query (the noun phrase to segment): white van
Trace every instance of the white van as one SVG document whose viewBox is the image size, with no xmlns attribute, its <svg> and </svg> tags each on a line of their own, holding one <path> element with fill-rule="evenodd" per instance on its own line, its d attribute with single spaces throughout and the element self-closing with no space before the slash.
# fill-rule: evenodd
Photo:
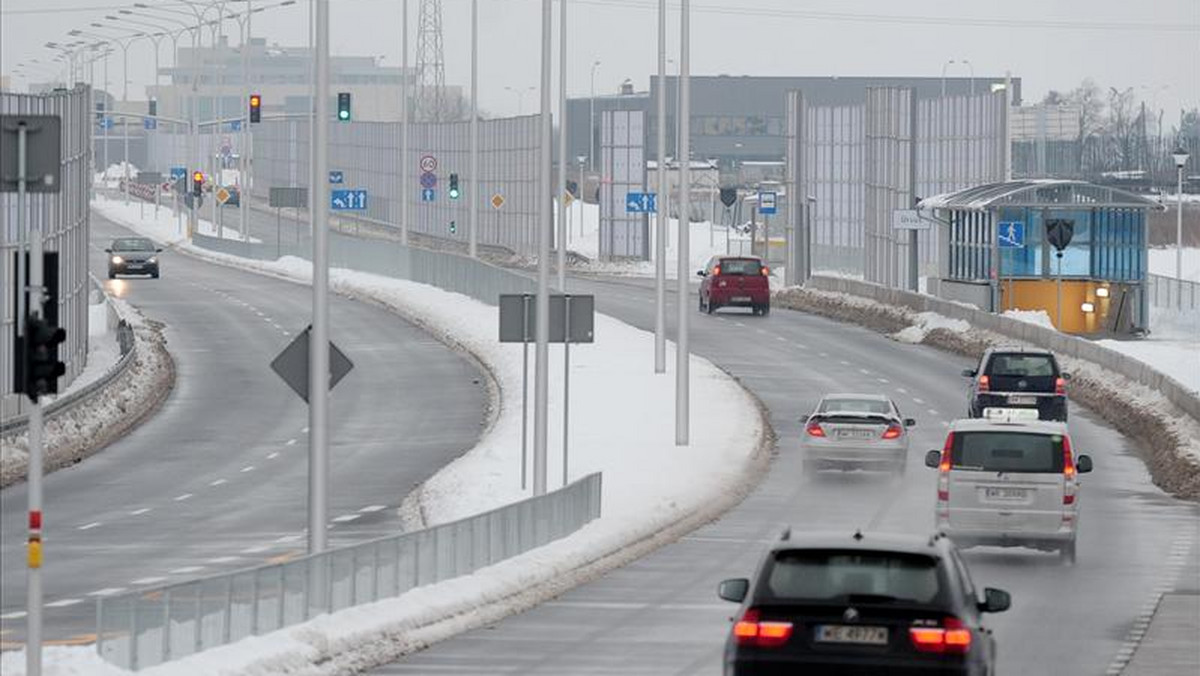
<svg viewBox="0 0 1200 676">
<path fill-rule="evenodd" d="M 1023 419 L 1019 416 L 956 420 L 951 426 L 942 451 L 928 451 L 925 464 L 939 470 L 935 518 L 937 529 L 947 534 L 960 548 L 981 545 L 1026 547 L 1048 551 L 1059 551 L 1066 562 L 1074 563 L 1079 511 L 1079 474 L 1091 472 L 1093 462 L 1087 454 L 1075 457 L 1065 423 Z"/>
</svg>

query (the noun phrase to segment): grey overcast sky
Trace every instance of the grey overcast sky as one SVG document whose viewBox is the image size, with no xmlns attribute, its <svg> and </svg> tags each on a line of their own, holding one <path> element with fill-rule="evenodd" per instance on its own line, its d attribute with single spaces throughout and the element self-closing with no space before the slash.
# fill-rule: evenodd
<svg viewBox="0 0 1200 676">
<path fill-rule="evenodd" d="M 939 76 L 946 60 L 970 60 L 977 75 L 998 76 L 1008 70 L 1023 79 L 1025 101 L 1036 101 L 1050 89 L 1070 89 L 1089 76 L 1102 87 L 1135 88 L 1139 98 L 1166 111 L 1166 120 L 1176 120 L 1181 107 L 1200 107 L 1200 0 L 697 0 L 692 3 L 692 73 L 696 75 L 882 75 Z M 613 92 L 626 77 L 645 89 L 656 58 L 655 0 L 568 0 L 568 91 L 571 96 L 587 95 L 592 62 L 601 61 L 596 78 L 596 93 Z M 504 87 L 525 89 L 538 83 L 540 0 L 480 0 L 480 103 L 491 114 L 515 114 L 518 99 Z M 1 0 L 3 73 L 24 59 L 51 60 L 53 52 L 41 46 L 48 41 L 67 41 L 67 33 L 133 3 L 98 0 Z M 400 0 L 331 0 L 333 54 L 383 56 L 385 65 L 400 64 Z M 447 82 L 469 84 L 469 0 L 442 0 Z M 256 15 L 254 33 L 282 46 L 306 43 L 307 0 L 298 0 L 297 5 Z M 130 99 L 146 97 L 141 87 L 154 76 L 150 43 L 142 41 L 130 48 Z M 678 58 L 678 10 L 673 2 L 668 56 Z M 120 93 L 120 58 L 109 63 L 113 91 Z M 525 96 L 525 113 L 536 109 L 536 93 Z M 418 0 L 410 0 L 411 26 L 415 32 Z M 955 64 L 947 74 L 965 76 L 968 69 Z M 179 5 L 168 0 L 144 0 L 166 6 Z"/>
</svg>

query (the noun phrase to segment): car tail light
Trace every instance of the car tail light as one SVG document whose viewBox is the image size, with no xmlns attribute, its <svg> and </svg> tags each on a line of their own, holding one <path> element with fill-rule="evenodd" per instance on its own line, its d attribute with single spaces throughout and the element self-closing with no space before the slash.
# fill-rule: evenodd
<svg viewBox="0 0 1200 676">
<path fill-rule="evenodd" d="M 895 423 L 891 423 L 882 434 L 882 439 L 895 439 L 900 437 L 903 432 L 903 427 Z"/>
<path fill-rule="evenodd" d="M 1065 506 L 1074 504 L 1076 497 L 1076 471 L 1069 437 L 1064 435 L 1062 443 L 1063 451 L 1063 461 L 1064 489 L 1062 503 Z"/>
<path fill-rule="evenodd" d="M 941 460 L 939 467 L 938 492 L 938 500 L 942 502 L 948 502 L 949 498 L 949 474 L 951 467 L 951 456 L 954 440 L 954 433 L 950 432 L 947 436 L 942 453 Z"/>
<path fill-rule="evenodd" d="M 978 379 L 978 388 L 980 392 L 986 392 L 990 391 L 990 377 L 987 375 L 981 375 Z"/>
<path fill-rule="evenodd" d="M 826 435 L 823 429 L 818 421 L 810 421 L 805 428 L 808 435 L 815 437 L 825 437 Z"/>
<path fill-rule="evenodd" d="M 787 643 L 793 632 L 793 626 L 792 622 L 776 621 L 760 621 L 760 610 L 752 608 L 746 611 L 741 620 L 735 623 L 732 631 L 737 644 L 768 648 L 781 646 Z"/>
<path fill-rule="evenodd" d="M 1055 394 L 1061 395 L 1065 395 L 1066 393 L 1065 389 L 1066 385 L 1066 380 L 1062 377 L 1057 377 L 1055 383 Z"/>
<path fill-rule="evenodd" d="M 764 276 L 769 276 L 770 272 L 768 267 L 764 265 L 764 266 L 761 267 L 761 274 Z"/>
<path fill-rule="evenodd" d="M 714 266 L 712 273 L 712 276 L 719 276 L 721 273 L 721 269 L 719 265 L 715 266 Z"/>
<path fill-rule="evenodd" d="M 959 619 L 954 617 L 946 617 L 942 627 L 910 626 L 910 640 L 914 648 L 921 652 L 944 654 L 964 654 L 968 652 L 972 641 L 971 629 L 965 627 Z"/>
</svg>

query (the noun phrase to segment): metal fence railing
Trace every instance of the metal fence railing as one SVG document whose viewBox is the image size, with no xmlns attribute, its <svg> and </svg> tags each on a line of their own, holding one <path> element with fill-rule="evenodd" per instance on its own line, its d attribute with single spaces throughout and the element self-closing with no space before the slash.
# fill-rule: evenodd
<svg viewBox="0 0 1200 676">
<path fill-rule="evenodd" d="M 97 599 L 97 652 L 107 661 L 127 669 L 138 670 L 252 636 L 294 625 L 323 614 L 400 595 L 416 587 L 467 574 L 569 535 L 600 515 L 602 483 L 599 472 L 585 477 L 557 491 L 427 529 L 388 536 L 288 561 Z"/>
<path fill-rule="evenodd" d="M 1195 311 L 1200 310 L 1200 283 L 1188 280 L 1180 280 L 1174 277 L 1152 274 L 1148 274 L 1147 279 L 1147 288 L 1150 307 L 1187 311 Z"/>
</svg>

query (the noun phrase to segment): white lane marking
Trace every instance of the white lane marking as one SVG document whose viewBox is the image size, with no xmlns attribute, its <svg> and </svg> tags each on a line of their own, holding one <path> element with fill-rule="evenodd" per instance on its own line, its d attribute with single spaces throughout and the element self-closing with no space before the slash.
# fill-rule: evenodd
<svg viewBox="0 0 1200 676">
<path fill-rule="evenodd" d="M 144 514 L 150 512 L 152 508 L 139 508 L 128 513 L 132 516 L 136 516 Z"/>
<path fill-rule="evenodd" d="M 114 588 L 105 588 L 88 593 L 87 596 L 99 597 L 112 596 L 126 591 L 126 588 L 122 587 L 116 587 Z"/>
<path fill-rule="evenodd" d="M 756 332 L 763 335 L 766 335 L 767 333 L 766 331 L 760 328 L 756 329 Z"/>
<path fill-rule="evenodd" d="M 871 372 L 867 369 L 859 368 L 859 372 L 865 375 L 869 375 Z"/>
<path fill-rule="evenodd" d="M 25 611 L 16 611 L 7 613 L 4 614 L 0 614 L 0 620 L 4 620 L 19 619 L 23 618 L 27 615 Z"/>
<path fill-rule="evenodd" d="M 264 545 L 259 545 L 257 546 L 251 547 L 244 549 L 239 552 L 242 554 L 250 554 L 248 555 L 258 554 L 270 550 L 270 546 Z"/>
<path fill-rule="evenodd" d="M 228 482 L 225 478 L 220 478 L 209 483 L 209 486 L 214 487 L 222 485 Z"/>
<path fill-rule="evenodd" d="M 242 473 L 250 472 L 255 470 L 255 466 L 253 465 L 248 465 L 240 470 L 241 474 Z"/>
<path fill-rule="evenodd" d="M 850 362 L 843 360 L 839 360 L 839 363 L 844 366 L 850 366 L 851 364 Z"/>
<path fill-rule="evenodd" d="M 935 416 L 939 415 L 938 411 L 935 409 L 930 408 L 932 409 L 928 409 L 928 413 Z"/>
<path fill-rule="evenodd" d="M 352 521 L 358 519 L 363 515 L 355 513 L 356 514 L 348 514 L 339 516 L 332 519 L 333 522 L 340 523 L 344 523 Z"/>
<path fill-rule="evenodd" d="M 184 501 L 193 497 L 193 493 L 186 493 L 175 497 L 173 500 L 179 502 Z"/>
<path fill-rule="evenodd" d="M 280 455 L 279 452 L 271 452 L 271 453 L 267 455 L 267 459 L 274 459 L 278 457 Z"/>
<path fill-rule="evenodd" d="M 136 579 L 131 581 L 131 584 L 136 585 L 152 585 L 166 580 L 166 577 L 154 576 Z"/>
<path fill-rule="evenodd" d="M 309 432 L 309 428 L 310 427 L 306 426 L 301 429 L 301 433 L 303 434 L 307 434 Z"/>
<path fill-rule="evenodd" d="M 745 325 L 744 323 L 735 321 L 734 324 L 739 327 L 745 327 Z"/>
<path fill-rule="evenodd" d="M 787 339 L 781 336 L 776 336 L 776 339 L 779 341 L 783 342 L 787 342 Z"/>
<path fill-rule="evenodd" d="M 198 572 L 205 568 L 202 566 L 185 566 L 168 571 L 168 573 L 173 574 L 189 574 L 193 573 Z"/>
<path fill-rule="evenodd" d="M 45 604 L 46 607 L 57 608 L 72 606 L 83 602 L 82 599 L 77 599 L 69 598 L 67 599 L 63 599 Z"/>
<path fill-rule="evenodd" d="M 90 522 L 90 523 L 78 526 L 77 529 L 83 531 L 89 530 L 100 526 L 102 522 Z"/>
<path fill-rule="evenodd" d="M 290 439 L 284 444 L 287 446 L 292 446 L 296 444 L 297 443 L 297 439 L 293 438 L 294 439 Z"/>
<path fill-rule="evenodd" d="M 827 358 L 829 357 L 828 353 L 824 352 L 818 352 L 819 356 L 823 358 Z"/>
<path fill-rule="evenodd" d="M 360 513 L 373 513 L 385 510 L 388 507 L 384 505 L 370 505 L 359 510 Z"/>
<path fill-rule="evenodd" d="M 877 378 L 878 382 L 885 384 L 889 383 L 890 382 L 888 379 L 882 378 Z"/>
<path fill-rule="evenodd" d="M 914 397 L 913 398 L 914 403 L 919 404 L 923 404 L 924 402 L 925 401 L 920 398 Z"/>
<path fill-rule="evenodd" d="M 278 538 L 274 542 L 283 543 L 288 543 L 295 542 L 301 540 L 304 536 L 301 534 L 294 534 L 290 535 L 286 535 Z"/>
<path fill-rule="evenodd" d="M 901 387 L 897 387 L 896 389 L 899 393 L 903 394 L 907 394 L 907 390 L 906 389 Z"/>
<path fill-rule="evenodd" d="M 221 557 L 218 557 L 207 560 L 206 562 L 212 564 L 223 564 L 232 563 L 241 560 L 240 557 L 234 556 L 225 556 Z"/>
</svg>

